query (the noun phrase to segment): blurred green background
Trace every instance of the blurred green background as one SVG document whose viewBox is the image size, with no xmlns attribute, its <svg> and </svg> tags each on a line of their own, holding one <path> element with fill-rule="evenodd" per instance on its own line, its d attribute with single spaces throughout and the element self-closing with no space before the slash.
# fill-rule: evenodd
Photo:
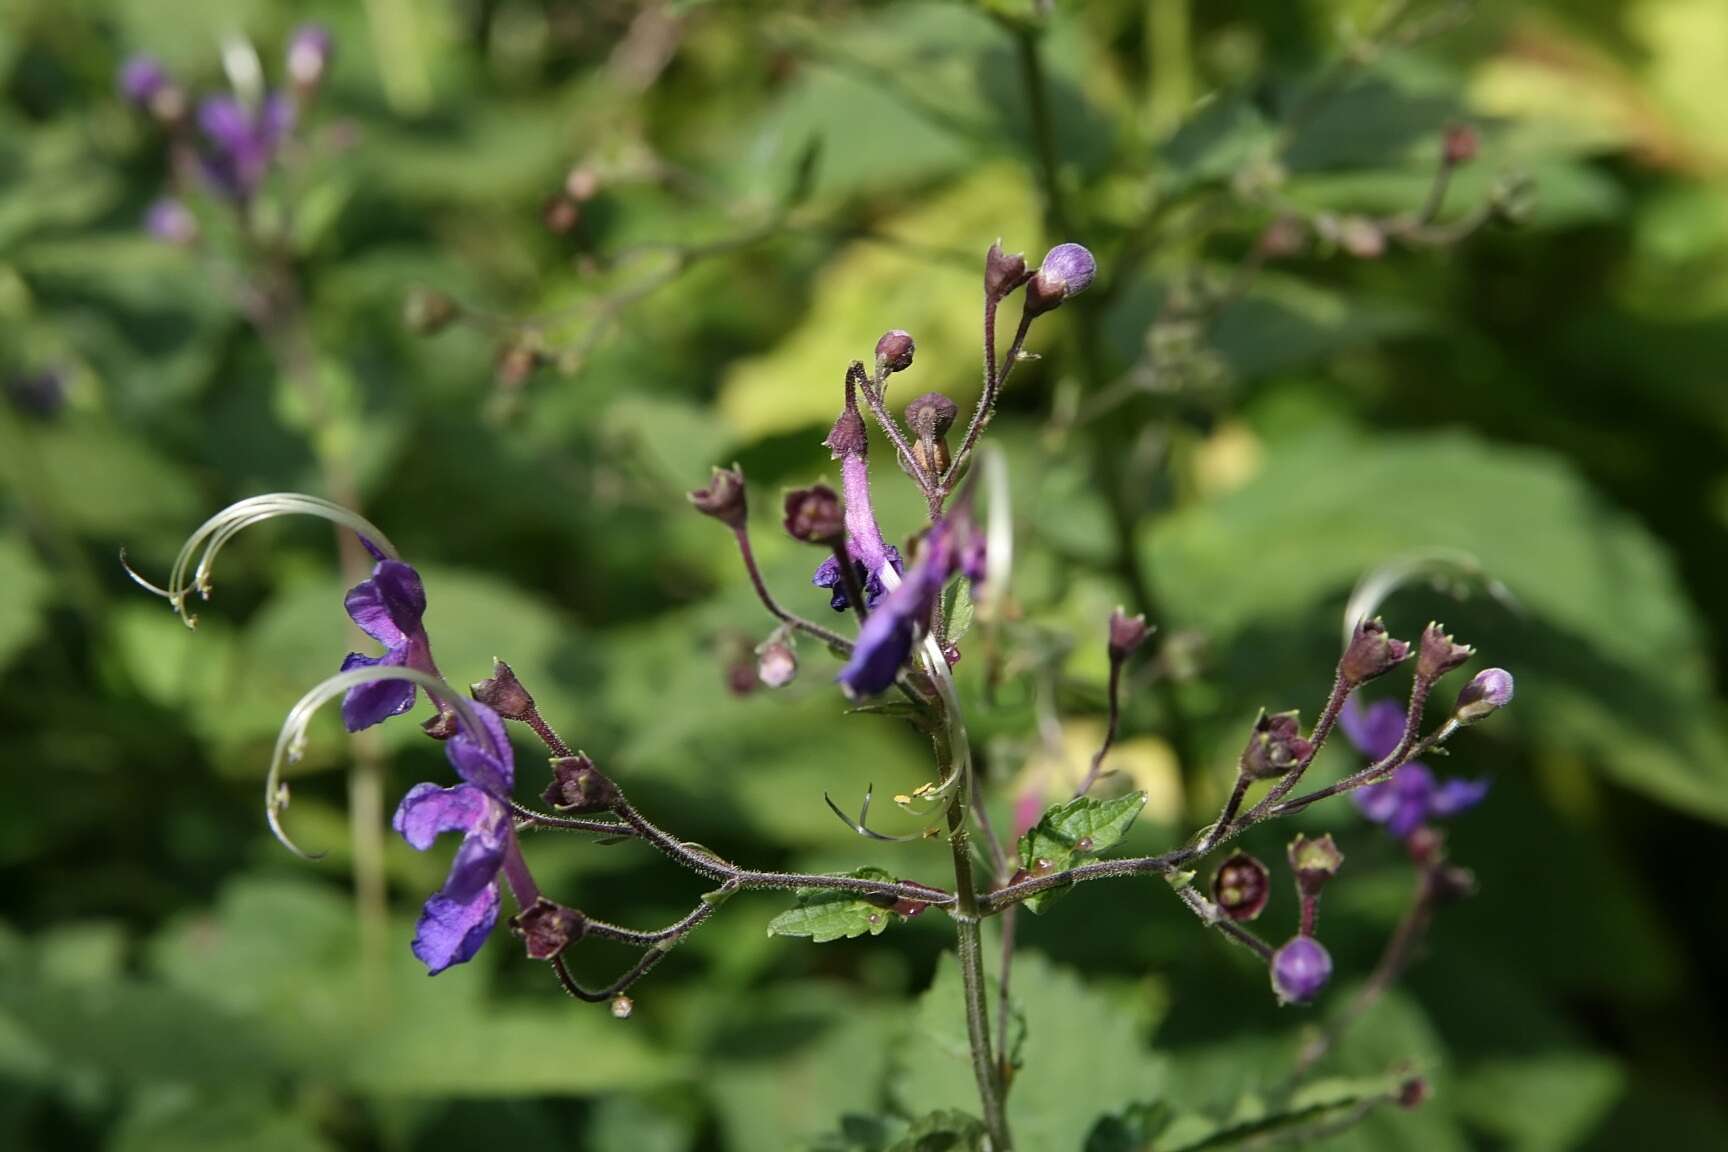
<svg viewBox="0 0 1728 1152">
<path fill-rule="evenodd" d="M 1164 643 L 1133 679 L 1117 766 L 1153 795 L 1132 847 L 1156 851 L 1210 817 L 1256 707 L 1319 707 L 1346 597 L 1362 572 L 1418 547 L 1466 550 L 1519 602 L 1401 592 L 1387 622 L 1408 637 L 1434 614 L 1519 678 L 1515 707 L 1458 740 L 1443 770 L 1494 777 L 1489 802 L 1457 822 L 1452 849 L 1481 891 L 1439 918 L 1427 954 L 1326 1065 L 1336 1084 L 1411 1059 L 1436 1089 L 1419 1111 L 1382 1110 L 1318 1146 L 1369 1149 L 1726 1148 L 1728 722 L 1714 671 L 1728 655 L 1728 75 L 1728 7 L 1715 0 L 1564 0 L 1411 10 L 1383 37 L 1384 5 L 1338 0 L 993 3 L 635 4 L 610 0 L 5 0 L 0 9 L 0 1147 L 134 1149 L 873 1149 L 866 1118 L 972 1104 L 915 1007 L 952 935 L 935 914 L 867 939 L 818 945 L 764 935 L 784 897 L 741 896 L 640 986 L 630 1021 L 571 1001 L 500 932 L 475 963 L 428 981 L 408 953 L 411 916 L 448 858 L 388 843 L 389 925 L 357 912 L 348 803 L 357 748 L 332 722 L 316 727 L 287 821 L 323 862 L 298 862 L 268 837 L 258 800 L 284 712 L 357 645 L 330 531 L 314 522 L 264 526 L 226 551 L 196 633 L 124 577 L 117 548 L 159 579 L 186 533 L 223 504 L 267 490 L 347 491 L 425 573 L 439 664 L 459 684 L 509 658 L 558 726 L 677 834 L 762 866 L 884 869 L 940 883 L 945 847 L 860 841 L 823 806 L 909 790 L 930 776 L 926 750 L 891 719 L 840 716 L 829 657 L 805 643 L 793 686 L 735 697 L 727 669 L 769 633 L 722 531 L 684 505 L 711 463 L 743 463 L 769 580 L 798 611 L 826 613 L 805 552 L 777 533 L 778 492 L 823 476 L 843 368 L 892 326 L 918 338 L 910 387 L 976 396 L 981 254 L 1079 239 L 1100 256 L 1100 285 L 1041 325 L 991 434 L 1008 458 L 1017 534 L 1008 678 L 987 702 L 976 655 L 959 669 L 992 795 L 1082 764 L 1102 729 L 1103 620 L 1119 601 L 1153 609 Z M 1033 1118 L 1026 1148 L 1077 1149 L 1100 1115 L 1157 1107 L 1194 1131 L 1263 1114 L 1305 1026 L 1369 972 L 1412 882 L 1397 847 L 1338 803 L 1297 822 L 1337 833 L 1350 859 L 1323 920 L 1338 984 L 1316 1010 L 1275 1009 L 1262 970 L 1199 928 L 1157 880 L 1090 885 L 1020 927 L 1029 1050 L 1015 1105 Z M 291 381 L 242 304 L 262 265 L 208 198 L 192 197 L 207 241 L 194 251 L 146 236 L 144 210 L 172 182 L 160 128 L 121 100 L 113 77 L 128 54 L 155 52 L 194 95 L 223 87 L 223 43 L 248 37 L 274 84 L 290 28 L 312 17 L 334 31 L 338 56 L 258 208 L 270 258 L 303 296 L 310 363 Z M 544 886 L 570 904 L 645 928 L 680 916 L 702 887 L 640 847 L 544 838 L 529 845 Z M 1309 242 L 1211 306 L 1275 215 L 1348 234 L 1422 204 L 1448 124 L 1481 132 L 1440 219 L 1503 205 L 1478 233 L 1436 249 Z M 447 771 L 437 749 L 402 721 L 360 754 L 389 774 L 382 802 Z M 430 288 L 464 302 L 473 320 L 429 338 L 402 324 L 405 301 Z M 914 530 L 919 500 L 877 451 L 879 507 L 891 538 Z M 1020 51 L 1031 43 L 1045 72 L 1050 148 L 1041 152 Z M 577 966 L 598 980 L 627 958 L 585 944 Z M 1295 909 L 1279 878 L 1267 933 L 1288 932 Z M 884 803 L 872 820 L 891 833 L 920 827 Z M 1250 840 L 1273 861 L 1287 827 Z"/>
</svg>

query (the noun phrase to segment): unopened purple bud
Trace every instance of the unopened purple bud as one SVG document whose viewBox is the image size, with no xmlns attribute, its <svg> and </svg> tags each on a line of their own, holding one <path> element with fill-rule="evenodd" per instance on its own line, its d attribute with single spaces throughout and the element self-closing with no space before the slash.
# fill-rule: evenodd
<svg viewBox="0 0 1728 1152">
<path fill-rule="evenodd" d="M 1448 166 L 1456 167 L 1469 163 L 1477 156 L 1480 145 L 1480 138 L 1478 132 L 1471 124 L 1456 124 L 1448 127 L 1445 132 L 1443 142 L 1443 159 Z"/>
<path fill-rule="evenodd" d="M 551 960 L 560 954 L 571 943 L 580 938 L 585 929 L 586 921 L 581 913 L 541 897 L 509 921 L 511 930 L 524 941 L 529 958 L 537 960 Z"/>
<path fill-rule="evenodd" d="M 1026 304 L 1029 313 L 1035 315 L 1052 310 L 1068 299 L 1086 290 L 1096 275 L 1096 261 L 1088 249 L 1076 243 L 1064 243 L 1050 250 L 1028 286 Z"/>
<path fill-rule="evenodd" d="M 1005 252 L 998 241 L 990 247 L 987 254 L 985 274 L 985 289 L 987 298 L 998 302 L 1030 278 L 1023 254 Z"/>
<path fill-rule="evenodd" d="M 867 454 L 868 446 L 867 429 L 862 417 L 855 406 L 849 405 L 836 420 L 824 444 L 830 448 L 833 459 L 843 459 L 849 457 L 861 457 Z"/>
<path fill-rule="evenodd" d="M 188 208 L 178 199 L 165 197 L 154 201 L 147 210 L 145 218 L 145 228 L 149 235 L 165 243 L 180 247 L 188 247 L 195 243 L 199 236 L 199 227 L 196 219 Z"/>
<path fill-rule="evenodd" d="M 144 53 L 129 57 L 123 64 L 118 77 L 119 90 L 126 100 L 141 110 L 152 111 L 157 97 L 171 86 L 172 82 L 164 66 L 156 57 Z"/>
<path fill-rule="evenodd" d="M 304 90 L 316 87 L 326 73 L 333 54 L 333 39 L 328 29 L 318 24 L 303 24 L 293 32 L 287 45 L 286 64 L 289 77 L 298 88 Z"/>
<path fill-rule="evenodd" d="M 1514 680 L 1509 672 L 1500 668 L 1489 668 L 1479 673 L 1461 690 L 1455 706 L 1454 717 L 1460 724 L 1471 724 L 1484 719 L 1510 702 L 1514 694 Z"/>
<path fill-rule="evenodd" d="M 1359 624 L 1339 663 L 1339 675 L 1348 686 L 1357 686 L 1385 674 L 1410 655 L 1410 644 L 1389 637 L 1380 617 Z"/>
<path fill-rule="evenodd" d="M 915 344 L 911 335 L 903 330 L 891 330 L 883 335 L 876 344 L 875 352 L 877 364 L 888 373 L 895 373 L 903 371 L 912 365 L 915 352 Z"/>
<path fill-rule="evenodd" d="M 831 547 L 844 539 L 845 526 L 843 511 L 838 494 L 826 485 L 819 484 L 790 491 L 785 496 L 783 525 L 790 536 L 803 542 Z"/>
<path fill-rule="evenodd" d="M 1281 1004 L 1310 1002 L 1326 985 L 1332 973 L 1332 961 L 1326 949 L 1311 936 L 1299 935 L 1288 941 L 1274 953 L 1269 967 L 1273 990 Z"/>
<path fill-rule="evenodd" d="M 781 688 L 792 682 L 798 670 L 796 654 L 788 644 L 780 641 L 774 641 L 765 645 L 759 652 L 758 677 L 763 684 L 770 688 Z"/>
<path fill-rule="evenodd" d="M 1212 897 L 1222 913 L 1231 920 L 1239 922 L 1251 921 L 1259 916 L 1269 898 L 1269 871 L 1258 859 L 1244 853 L 1236 853 L 1224 861 L 1214 874 L 1211 887 Z"/>
<path fill-rule="evenodd" d="M 1475 651 L 1471 646 L 1458 644 L 1439 623 L 1430 623 L 1422 634 L 1417 663 L 1417 676 L 1431 682 L 1466 663 Z"/>
<path fill-rule="evenodd" d="M 1112 612 L 1109 623 L 1109 637 L 1108 646 L 1111 656 L 1116 659 L 1122 659 L 1136 651 L 1144 642 L 1151 631 L 1143 614 L 1129 616 L 1121 606 Z"/>
<path fill-rule="evenodd" d="M 738 531 L 745 526 L 747 514 L 746 486 L 742 472 L 735 467 L 730 469 L 715 468 L 708 486 L 689 492 L 688 497 L 697 510 L 720 521 Z"/>
</svg>

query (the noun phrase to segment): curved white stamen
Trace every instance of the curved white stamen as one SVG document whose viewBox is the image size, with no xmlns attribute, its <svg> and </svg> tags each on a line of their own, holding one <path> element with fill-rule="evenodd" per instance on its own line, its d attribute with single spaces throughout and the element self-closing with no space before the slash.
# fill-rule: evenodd
<svg viewBox="0 0 1728 1152">
<path fill-rule="evenodd" d="M 986 571 L 983 600 L 986 618 L 991 619 L 999 606 L 1004 603 L 1012 572 L 1014 537 L 1009 473 L 1005 456 L 996 445 L 987 443 L 979 448 L 983 480 L 988 498 L 985 565 Z"/>
<path fill-rule="evenodd" d="M 211 592 L 210 572 L 217 555 L 236 534 L 255 524 L 287 515 L 310 515 L 329 521 L 363 536 L 388 558 L 399 559 L 398 552 L 386 536 L 370 521 L 343 506 L 321 498 L 299 493 L 272 493 L 241 500 L 210 517 L 185 542 L 175 560 L 166 588 L 145 579 L 130 566 L 123 548 L 120 561 L 133 580 L 148 591 L 168 599 L 190 628 L 196 625 L 196 616 L 185 611 L 185 598 L 194 591 L 207 600 Z"/>
<path fill-rule="evenodd" d="M 1490 597 L 1515 613 L 1522 614 L 1521 603 L 1502 582 L 1489 576 L 1479 561 L 1471 554 L 1460 550 L 1432 548 L 1414 551 L 1398 556 L 1365 574 L 1354 588 L 1345 608 L 1343 623 L 1343 643 L 1347 647 L 1358 625 L 1374 617 L 1383 603 L 1398 589 L 1417 580 L 1428 579 L 1438 584 L 1449 580 L 1448 592 L 1460 600 L 1470 584 L 1480 584 Z"/>
<path fill-rule="evenodd" d="M 481 723 L 473 702 L 443 680 L 416 669 L 400 666 L 369 666 L 336 673 L 309 690 L 290 710 L 276 741 L 265 786 L 267 822 L 274 836 L 288 849 L 306 860 L 320 859 L 324 853 L 309 853 L 296 846 L 283 829 L 279 815 L 289 802 L 288 786 L 281 778 L 283 766 L 296 762 L 303 753 L 308 729 L 314 715 L 323 706 L 353 688 L 382 680 L 403 680 L 414 684 L 449 706 L 458 716 L 463 733 L 480 741 L 483 749 L 502 762 L 507 752 L 496 745 L 489 727 Z"/>
</svg>

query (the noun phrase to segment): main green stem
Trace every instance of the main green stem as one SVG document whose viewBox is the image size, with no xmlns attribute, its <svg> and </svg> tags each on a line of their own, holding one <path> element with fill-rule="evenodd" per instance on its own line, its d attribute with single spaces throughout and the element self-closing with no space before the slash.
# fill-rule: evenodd
<svg viewBox="0 0 1728 1152">
<path fill-rule="evenodd" d="M 968 820 L 971 782 L 969 770 L 948 802 L 947 823 L 955 876 L 956 903 L 951 912 L 956 928 L 958 957 L 962 976 L 970 1055 L 981 1101 L 985 1127 L 990 1141 L 990 1152 L 1011 1152 L 1012 1146 L 1005 1110 L 1002 1080 L 991 1042 L 977 886 L 974 874 Z M 952 747 L 944 731 L 935 741 L 940 778 L 946 778 L 952 770 Z"/>
</svg>

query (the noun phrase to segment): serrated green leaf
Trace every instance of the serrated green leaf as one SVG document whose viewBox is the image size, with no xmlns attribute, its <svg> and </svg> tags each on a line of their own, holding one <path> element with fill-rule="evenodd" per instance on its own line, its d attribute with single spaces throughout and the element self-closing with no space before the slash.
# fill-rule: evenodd
<svg viewBox="0 0 1728 1152">
<path fill-rule="evenodd" d="M 866 935 L 879 935 L 896 916 L 891 908 L 852 893 L 813 889 L 800 889 L 796 895 L 797 906 L 773 918 L 767 929 L 768 935 L 807 937 L 817 943 Z M 894 877 L 881 869 L 867 866 L 849 874 L 861 878 L 891 881 Z"/>
<path fill-rule="evenodd" d="M 1020 859 L 1023 869 L 1043 873 L 1066 870 L 1078 860 L 1108 850 L 1124 836 L 1146 803 L 1147 795 L 1142 791 L 1106 800 L 1100 800 L 1089 795 L 1075 798 L 1047 810 L 1035 826 L 1020 839 Z M 1034 912 L 1041 911 L 1061 890 L 1036 894 L 1024 902 Z"/>
</svg>

